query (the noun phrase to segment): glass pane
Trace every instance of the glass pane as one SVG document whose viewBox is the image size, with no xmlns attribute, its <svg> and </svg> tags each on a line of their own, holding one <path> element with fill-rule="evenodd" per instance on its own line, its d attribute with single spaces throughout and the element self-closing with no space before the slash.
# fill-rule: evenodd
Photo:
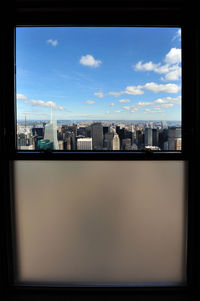
<svg viewBox="0 0 200 301">
<path fill-rule="evenodd" d="M 47 150 L 82 151 L 140 151 L 146 149 L 157 151 L 181 151 L 182 146 L 181 121 L 181 28 L 147 27 L 18 27 L 16 31 L 16 62 L 17 146 L 17 150 Z"/>
<path fill-rule="evenodd" d="M 80 161 L 14 161 L 16 231 L 17 251 L 17 269 L 16 282 L 22 284 L 83 285 L 94 284 L 149 285 L 155 284 L 172 285 L 182 284 L 186 279 L 186 242 L 187 198 L 185 172 L 187 163 L 180 161 Z"/>
</svg>

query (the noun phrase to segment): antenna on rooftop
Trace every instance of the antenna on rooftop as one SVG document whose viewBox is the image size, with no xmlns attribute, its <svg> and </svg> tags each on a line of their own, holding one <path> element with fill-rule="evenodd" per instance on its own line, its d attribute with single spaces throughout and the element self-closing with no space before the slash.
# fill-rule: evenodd
<svg viewBox="0 0 200 301">
<path fill-rule="evenodd" d="M 52 104 L 51 107 L 51 124 L 53 122 L 52 113 Z"/>
<path fill-rule="evenodd" d="M 25 116 L 25 133 L 26 131 L 26 114 Z"/>
</svg>

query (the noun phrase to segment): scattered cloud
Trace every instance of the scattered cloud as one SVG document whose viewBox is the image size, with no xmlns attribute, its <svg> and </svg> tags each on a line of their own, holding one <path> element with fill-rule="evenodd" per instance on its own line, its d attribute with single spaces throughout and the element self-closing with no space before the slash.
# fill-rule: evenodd
<svg viewBox="0 0 200 301">
<path fill-rule="evenodd" d="M 94 93 L 94 96 L 101 98 L 103 98 L 105 95 L 101 92 L 103 91 L 99 91 L 99 92 Z"/>
<path fill-rule="evenodd" d="M 114 93 L 118 94 L 119 95 L 125 94 L 132 95 L 140 95 L 144 94 L 144 90 L 149 90 L 154 92 L 155 93 L 161 92 L 170 93 L 176 93 L 180 90 L 180 86 L 171 83 L 165 84 L 158 84 L 154 82 L 149 82 L 144 85 L 132 86 L 127 86 L 124 91 L 116 92 L 112 92 L 112 94 L 110 94 L 111 92 L 107 93 L 115 96 Z M 120 100 L 117 102 L 130 102 L 130 100 L 124 99 Z"/>
<path fill-rule="evenodd" d="M 120 92 L 110 92 L 107 94 L 117 97 L 125 93 L 122 91 Z"/>
<path fill-rule="evenodd" d="M 163 77 L 160 79 L 165 80 L 178 80 L 181 76 L 181 65 L 180 67 L 181 59 L 181 49 L 179 48 L 171 48 L 169 52 L 166 55 L 164 59 L 164 64 L 160 63 L 160 62 L 155 64 L 151 61 L 146 63 L 142 63 L 142 61 L 140 61 L 134 66 L 133 67 L 135 71 L 152 71 L 159 74 L 165 74 L 165 75 L 164 79 Z"/>
<path fill-rule="evenodd" d="M 152 82 L 148 83 L 147 83 L 142 87 L 145 89 L 150 90 L 156 93 L 161 92 L 172 93 L 176 93 L 180 90 L 180 86 L 177 86 L 179 85 L 168 83 L 170 84 L 159 84 Z"/>
<path fill-rule="evenodd" d="M 61 106 L 58 106 L 55 102 L 51 101 L 36 100 L 32 99 L 34 100 L 27 99 L 29 98 L 23 94 L 17 94 L 16 96 L 17 100 L 21 100 L 25 103 L 23 104 L 31 104 L 33 106 L 47 107 L 50 108 L 57 110 L 63 111 L 65 109 Z"/>
<path fill-rule="evenodd" d="M 48 101 L 46 102 L 42 100 L 29 100 L 25 101 L 26 104 L 30 104 L 34 106 L 38 106 L 52 108 L 54 109 L 63 111 L 65 109 L 61 106 L 58 106 L 55 102 L 51 101 Z"/>
<path fill-rule="evenodd" d="M 27 97 L 25 95 L 21 94 L 16 94 L 16 99 L 18 100 L 22 100 L 23 101 L 27 100 Z"/>
<path fill-rule="evenodd" d="M 58 41 L 58 40 L 49 39 L 46 41 L 49 45 L 50 44 L 55 47 L 56 45 L 57 47 Z"/>
<path fill-rule="evenodd" d="M 126 110 L 130 110 L 131 106 L 124 106 L 122 107 Z"/>
<path fill-rule="evenodd" d="M 116 104 L 112 103 L 108 105 L 111 107 L 115 105 Z"/>
<path fill-rule="evenodd" d="M 159 105 L 163 108 L 173 107 L 175 105 L 172 103 L 167 103 L 165 104 L 164 104 Z"/>
<path fill-rule="evenodd" d="M 177 96 L 179 97 L 171 98 L 173 97 L 159 98 L 154 101 L 154 103 L 160 104 L 169 103 L 181 104 L 181 96 Z"/>
<path fill-rule="evenodd" d="M 144 113 L 153 113 L 151 114 L 158 113 L 163 113 L 164 111 L 160 109 L 156 109 L 155 108 L 151 109 L 145 109 Z"/>
<path fill-rule="evenodd" d="M 137 86 L 127 86 L 125 90 L 126 91 L 123 91 L 125 94 L 138 95 L 144 94 L 144 91 L 140 90 L 144 87 L 140 85 Z"/>
<path fill-rule="evenodd" d="M 181 49 L 177 48 L 172 48 L 167 54 L 164 60 L 167 64 L 171 65 L 174 64 L 181 63 Z"/>
<path fill-rule="evenodd" d="M 178 29 L 175 35 L 173 36 L 172 41 L 176 40 L 177 38 L 180 42 L 181 40 L 181 29 Z"/>
<path fill-rule="evenodd" d="M 135 68 L 134 66 L 135 71 L 153 71 L 158 70 L 158 67 L 160 66 L 160 62 L 159 64 L 155 64 L 150 61 L 150 62 L 142 64 L 142 61 L 139 61 L 135 66 Z"/>
<path fill-rule="evenodd" d="M 120 113 L 122 111 L 118 110 L 113 111 L 116 113 Z"/>
<path fill-rule="evenodd" d="M 120 103 L 129 103 L 130 101 L 130 99 L 121 99 L 117 101 Z"/>
<path fill-rule="evenodd" d="M 102 62 L 100 60 L 96 60 L 92 55 L 88 54 L 89 55 L 82 56 L 79 62 L 81 64 L 85 66 L 95 67 L 95 68 L 100 66 Z"/>
<path fill-rule="evenodd" d="M 94 104 L 96 102 L 92 100 L 89 100 L 84 103 L 89 104 Z"/>
</svg>

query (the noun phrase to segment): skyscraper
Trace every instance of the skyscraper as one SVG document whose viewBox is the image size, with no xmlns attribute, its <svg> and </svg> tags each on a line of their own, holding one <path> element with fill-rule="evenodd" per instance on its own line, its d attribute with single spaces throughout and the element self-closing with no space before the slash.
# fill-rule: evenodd
<svg viewBox="0 0 200 301">
<path fill-rule="evenodd" d="M 145 128 L 145 146 L 152 146 L 152 128 Z"/>
<path fill-rule="evenodd" d="M 77 141 L 77 150 L 92 150 L 92 138 L 78 138 Z"/>
<path fill-rule="evenodd" d="M 103 127 L 101 123 L 93 123 L 91 127 L 92 131 L 92 146 L 93 150 L 102 150 L 103 148 Z"/>
<path fill-rule="evenodd" d="M 52 120 L 51 123 L 47 124 L 45 127 L 44 139 L 46 140 L 46 139 L 53 143 L 53 148 L 54 150 L 58 150 L 59 149 L 57 135 L 57 124 L 56 120 Z"/>
<path fill-rule="evenodd" d="M 119 137 L 117 133 L 114 133 L 113 140 L 113 150 L 120 150 L 120 142 Z"/>
<path fill-rule="evenodd" d="M 112 150 L 113 148 L 113 133 L 111 132 L 109 132 L 105 134 L 105 139 L 104 139 L 107 151 L 108 150 Z"/>
<path fill-rule="evenodd" d="M 168 149 L 171 150 L 182 150 L 180 149 L 181 147 L 181 141 L 180 143 L 181 135 L 181 127 L 176 127 L 172 126 L 174 127 L 169 127 L 168 130 Z"/>
<path fill-rule="evenodd" d="M 123 139 L 122 142 L 122 150 L 131 150 L 131 139 L 129 138 L 125 138 L 127 139 Z"/>
<path fill-rule="evenodd" d="M 158 146 L 159 144 L 159 134 L 158 130 L 154 128 L 153 130 L 152 128 L 152 145 L 154 146 Z"/>
</svg>

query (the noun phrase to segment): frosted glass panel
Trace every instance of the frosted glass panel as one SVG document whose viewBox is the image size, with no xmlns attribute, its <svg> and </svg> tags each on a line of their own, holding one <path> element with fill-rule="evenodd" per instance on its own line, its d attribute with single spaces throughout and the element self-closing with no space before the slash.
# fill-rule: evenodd
<svg viewBox="0 0 200 301">
<path fill-rule="evenodd" d="M 186 259 L 186 192 L 185 173 L 186 163 L 178 161 L 20 161 L 14 161 L 15 193 L 16 234 L 17 248 L 17 282 L 43 284 L 50 282 L 56 284 L 92 284 L 99 283 L 110 284 L 123 283 L 121 284 L 160 282 L 181 283 L 185 281 Z"/>
</svg>

